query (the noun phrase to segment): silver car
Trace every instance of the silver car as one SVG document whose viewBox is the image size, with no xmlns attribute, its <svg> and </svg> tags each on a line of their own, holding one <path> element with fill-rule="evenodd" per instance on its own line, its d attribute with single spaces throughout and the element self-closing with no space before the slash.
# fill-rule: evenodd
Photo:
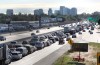
<svg viewBox="0 0 100 65">
<path fill-rule="evenodd" d="M 22 56 L 26 56 L 28 53 L 28 52 L 27 48 L 23 47 L 19 47 L 15 49 L 17 50 L 15 51 L 18 51 L 22 53 Z"/>
<path fill-rule="evenodd" d="M 12 56 L 11 54 L 12 60 L 18 60 L 22 58 L 22 54 L 21 53 L 17 51 L 15 51 L 11 52 Z"/>
</svg>

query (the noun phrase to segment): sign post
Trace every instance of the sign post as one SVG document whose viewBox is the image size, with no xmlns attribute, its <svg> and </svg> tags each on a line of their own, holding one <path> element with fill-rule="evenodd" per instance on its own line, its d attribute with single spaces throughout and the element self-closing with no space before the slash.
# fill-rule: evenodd
<svg viewBox="0 0 100 65">
<path fill-rule="evenodd" d="M 97 55 L 97 65 L 100 65 L 100 52 L 98 52 Z"/>
<path fill-rule="evenodd" d="M 74 43 L 72 39 L 69 39 L 68 42 L 70 45 L 74 45 L 72 44 Z"/>
<path fill-rule="evenodd" d="M 78 52 L 79 52 L 79 56 L 78 56 L 72 59 L 75 61 L 79 61 L 77 62 L 84 61 L 84 58 L 81 58 L 80 54 L 81 55 L 80 51 L 81 52 L 88 52 L 88 44 L 86 43 L 74 43 L 72 46 L 72 50 Z"/>
</svg>

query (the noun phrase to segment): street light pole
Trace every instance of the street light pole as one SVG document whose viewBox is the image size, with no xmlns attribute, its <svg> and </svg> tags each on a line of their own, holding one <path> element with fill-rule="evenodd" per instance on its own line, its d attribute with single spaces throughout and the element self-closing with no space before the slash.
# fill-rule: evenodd
<svg viewBox="0 0 100 65">
<path fill-rule="evenodd" d="M 41 20 L 41 15 L 39 15 L 39 28 L 41 28 L 41 23 L 42 25 Z"/>
</svg>

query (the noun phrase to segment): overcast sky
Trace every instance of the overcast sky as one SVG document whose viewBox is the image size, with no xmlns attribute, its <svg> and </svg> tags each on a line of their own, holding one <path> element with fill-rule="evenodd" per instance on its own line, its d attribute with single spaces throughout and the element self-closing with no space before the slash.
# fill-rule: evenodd
<svg viewBox="0 0 100 65">
<path fill-rule="evenodd" d="M 32 12 L 33 12 L 34 9 L 42 8 L 45 10 L 43 11 L 47 13 L 48 8 L 52 8 L 53 10 L 53 11 L 57 9 L 59 9 L 60 6 L 65 6 L 69 8 L 75 7 L 79 10 L 78 11 L 79 14 L 84 12 L 89 13 L 91 13 L 95 11 L 99 11 L 100 13 L 100 0 L 0 0 L 0 12 L 1 12 L 5 13 L 6 9 L 13 9 L 17 12 L 21 12 L 19 11 L 24 12 L 22 11 L 29 12 L 27 11 Z"/>
</svg>

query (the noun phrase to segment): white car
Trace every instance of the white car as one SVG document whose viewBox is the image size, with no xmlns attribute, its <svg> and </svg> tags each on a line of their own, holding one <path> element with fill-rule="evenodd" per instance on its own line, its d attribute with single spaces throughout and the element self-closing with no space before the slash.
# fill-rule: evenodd
<svg viewBox="0 0 100 65">
<path fill-rule="evenodd" d="M 21 53 L 17 51 L 15 51 L 11 52 L 12 56 L 11 54 L 12 60 L 18 60 L 22 58 L 22 54 Z"/>
<path fill-rule="evenodd" d="M 26 47 L 20 47 L 16 48 L 16 51 L 18 51 L 22 53 L 22 56 L 26 56 L 28 53 L 28 51 Z"/>
</svg>

